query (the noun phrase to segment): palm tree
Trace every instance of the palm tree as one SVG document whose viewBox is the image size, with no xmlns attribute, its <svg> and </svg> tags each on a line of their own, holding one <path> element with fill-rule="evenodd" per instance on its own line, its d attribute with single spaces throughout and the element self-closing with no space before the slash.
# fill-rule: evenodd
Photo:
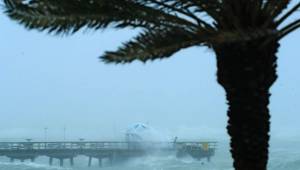
<svg viewBox="0 0 300 170">
<path fill-rule="evenodd" d="M 105 63 L 129 63 L 136 60 L 144 62 L 152 60 L 170 57 L 179 50 L 193 46 L 205 46 L 214 50 L 217 60 L 217 76 L 219 84 L 225 89 L 229 108 L 227 113 L 229 118 L 227 129 L 231 139 L 231 152 L 234 159 L 234 166 L 236 170 L 266 170 L 268 158 L 268 147 L 270 123 L 270 114 L 268 108 L 270 94 L 269 89 L 276 80 L 277 54 L 280 40 L 287 35 L 300 27 L 300 19 L 285 24 L 286 19 L 290 17 L 300 6 L 299 1 L 295 4 L 288 0 L 4 0 L 6 13 L 10 18 L 17 21 L 30 29 L 46 30 L 50 32 L 58 33 L 71 34 L 83 28 L 95 29 L 132 27 L 141 30 L 140 34 L 115 51 L 106 52 L 101 58 Z M 293 7 L 287 8 L 293 3 Z"/>
</svg>

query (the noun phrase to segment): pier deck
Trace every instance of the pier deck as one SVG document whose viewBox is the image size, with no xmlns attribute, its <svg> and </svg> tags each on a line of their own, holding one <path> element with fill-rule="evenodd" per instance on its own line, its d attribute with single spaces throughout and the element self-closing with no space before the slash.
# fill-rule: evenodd
<svg viewBox="0 0 300 170">
<path fill-rule="evenodd" d="M 91 166 L 93 157 L 97 159 L 100 167 L 103 159 L 108 159 L 111 165 L 121 160 L 124 160 L 135 157 L 140 157 L 157 151 L 162 152 L 170 152 L 174 154 L 178 157 L 189 155 L 199 160 L 206 157 L 208 161 L 214 155 L 216 147 L 216 142 L 120 142 L 100 141 L 102 142 L 94 141 L 80 141 L 76 142 L 72 141 L 66 142 L 33 142 L 29 141 L 27 142 L 0 142 L 0 156 L 5 156 L 9 158 L 11 162 L 18 160 L 22 161 L 29 160 L 33 162 L 38 156 L 45 156 L 49 157 L 49 164 L 53 165 L 53 159 L 58 159 L 60 163 L 60 167 L 64 165 L 64 160 L 69 159 L 71 167 L 73 166 L 75 157 L 81 155 L 89 157 L 88 166 Z"/>
</svg>

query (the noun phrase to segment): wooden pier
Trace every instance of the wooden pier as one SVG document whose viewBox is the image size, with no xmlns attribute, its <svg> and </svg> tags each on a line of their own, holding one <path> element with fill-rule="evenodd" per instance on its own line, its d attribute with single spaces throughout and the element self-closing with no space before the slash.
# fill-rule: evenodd
<svg viewBox="0 0 300 170">
<path fill-rule="evenodd" d="M 53 165 L 53 160 L 55 159 L 59 160 L 59 165 L 64 167 L 64 161 L 67 159 L 72 167 L 74 164 L 74 159 L 76 156 L 83 155 L 88 157 L 88 165 L 90 168 L 93 159 L 97 159 L 99 165 L 101 168 L 103 159 L 107 159 L 111 166 L 119 161 L 123 161 L 135 157 L 139 157 L 156 152 L 176 154 L 177 157 L 182 157 L 188 155 L 193 157 L 198 160 L 205 158 L 209 161 L 212 156 L 214 155 L 216 147 L 216 142 L 113 142 L 105 141 L 101 142 L 95 141 L 80 141 L 76 142 L 72 141 L 68 142 L 36 142 L 28 141 L 26 142 L 0 142 L 0 156 L 8 157 L 11 162 L 18 160 L 22 162 L 28 160 L 34 162 L 37 157 L 42 156 L 47 156 L 49 159 L 49 165 Z"/>
</svg>

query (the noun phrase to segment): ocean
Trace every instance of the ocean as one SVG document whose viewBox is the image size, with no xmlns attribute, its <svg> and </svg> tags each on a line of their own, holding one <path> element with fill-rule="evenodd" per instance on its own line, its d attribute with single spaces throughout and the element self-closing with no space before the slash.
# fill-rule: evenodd
<svg viewBox="0 0 300 170">
<path fill-rule="evenodd" d="M 8 158 L 0 157 L 0 170 L 100 170 L 98 169 L 105 170 L 233 170 L 232 165 L 232 160 L 230 156 L 228 147 L 228 143 L 219 143 L 218 148 L 214 157 L 213 157 L 209 163 L 205 160 L 197 161 L 189 157 L 179 159 L 172 155 L 167 156 L 165 155 L 155 155 L 143 157 L 131 160 L 118 165 L 110 166 L 109 167 L 108 162 L 103 162 L 103 167 L 98 167 L 96 159 L 93 163 L 92 167 L 87 167 L 88 158 L 81 156 L 75 158 L 75 167 L 70 167 L 68 161 L 65 161 L 65 167 L 59 167 L 58 162 L 54 162 L 53 166 L 48 166 L 48 159 L 45 157 L 41 157 L 36 160 L 35 163 L 27 162 L 22 163 L 18 162 L 10 163 Z M 283 140 L 283 141 L 274 143 L 276 142 L 271 143 L 270 152 L 270 156 L 268 168 L 270 170 L 300 170 L 300 142 L 296 141 L 291 141 L 287 142 Z"/>
</svg>

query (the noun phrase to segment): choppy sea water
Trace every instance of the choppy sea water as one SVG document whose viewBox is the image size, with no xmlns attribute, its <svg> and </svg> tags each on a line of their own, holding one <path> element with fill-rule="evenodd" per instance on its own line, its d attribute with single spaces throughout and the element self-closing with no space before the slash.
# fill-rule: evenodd
<svg viewBox="0 0 300 170">
<path fill-rule="evenodd" d="M 48 166 L 48 159 L 45 157 L 41 157 L 37 159 L 35 163 L 25 162 L 24 163 L 18 162 L 10 163 L 7 158 L 0 158 L 0 170 L 100 170 L 98 169 L 105 170 L 233 170 L 232 166 L 232 162 L 227 146 L 219 145 L 216 155 L 212 159 L 210 163 L 205 160 L 201 161 L 197 161 L 189 157 L 181 159 L 176 158 L 174 155 L 165 156 L 167 155 L 156 155 L 143 157 L 131 160 L 118 165 L 113 166 L 109 166 L 109 162 L 103 162 L 103 168 L 98 168 L 96 159 L 93 163 L 93 166 L 89 168 L 87 166 L 88 161 L 86 157 L 79 157 L 75 158 L 75 166 L 70 168 L 68 160 L 65 161 L 65 167 L 59 167 L 58 162 L 54 162 L 53 166 Z M 298 142 L 290 143 L 283 142 L 272 145 L 270 151 L 269 170 L 296 170 L 300 169 L 300 145 Z"/>
</svg>

